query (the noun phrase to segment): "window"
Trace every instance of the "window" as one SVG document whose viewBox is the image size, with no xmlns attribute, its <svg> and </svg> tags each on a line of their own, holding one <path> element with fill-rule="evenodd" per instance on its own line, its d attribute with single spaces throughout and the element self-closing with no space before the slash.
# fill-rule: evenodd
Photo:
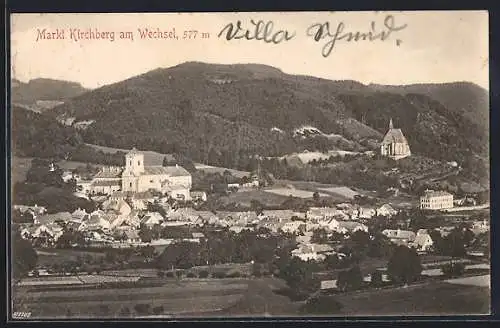
<svg viewBox="0 0 500 328">
<path fill-rule="evenodd" d="M 130 182 L 130 188 L 132 188 L 132 182 Z"/>
<path fill-rule="evenodd" d="M 138 166 L 140 166 L 140 161 L 138 161 Z"/>
<path fill-rule="evenodd" d="M 129 166 L 132 166 L 132 161 L 130 159 L 129 164 Z"/>
</svg>

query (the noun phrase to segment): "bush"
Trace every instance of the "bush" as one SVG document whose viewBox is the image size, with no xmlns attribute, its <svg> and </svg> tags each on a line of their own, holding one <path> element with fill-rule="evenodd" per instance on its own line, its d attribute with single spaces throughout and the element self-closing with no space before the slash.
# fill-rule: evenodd
<svg viewBox="0 0 500 328">
<path fill-rule="evenodd" d="M 198 275 L 200 279 L 201 278 L 207 278 L 209 276 L 209 272 L 204 270 L 202 271 L 200 271 Z"/>
<path fill-rule="evenodd" d="M 462 263 L 451 263 L 443 266 L 441 269 L 442 272 L 445 277 L 455 277 L 463 275 L 465 271 L 465 265 Z"/>
<path fill-rule="evenodd" d="M 195 273 L 191 272 L 187 273 L 186 277 L 189 278 L 195 278 L 196 277 Z"/>
<path fill-rule="evenodd" d="M 227 278 L 236 278 L 241 277 L 241 273 L 237 271 L 233 271 L 235 272 L 232 272 L 228 274 L 227 273 Z"/>
<path fill-rule="evenodd" d="M 158 307 L 154 307 L 153 310 L 153 314 L 158 315 L 162 313 L 163 313 L 164 309 L 163 306 L 156 306 Z"/>
<path fill-rule="evenodd" d="M 157 272 L 157 276 L 160 278 L 164 278 L 165 276 L 165 272 L 160 270 L 160 271 Z"/>
<path fill-rule="evenodd" d="M 134 310 L 135 310 L 137 314 L 144 315 L 150 314 L 150 304 L 137 304 L 134 306 Z"/>
<path fill-rule="evenodd" d="M 173 278 L 174 276 L 174 272 L 170 271 L 166 273 L 165 276 L 169 278 Z"/>
<path fill-rule="evenodd" d="M 216 272 L 212 274 L 213 278 L 216 278 L 221 279 L 226 277 L 226 274 L 223 272 Z"/>
<path fill-rule="evenodd" d="M 383 283 L 382 276 L 382 272 L 377 270 L 371 273 L 371 285 L 377 287 L 381 286 Z"/>
</svg>

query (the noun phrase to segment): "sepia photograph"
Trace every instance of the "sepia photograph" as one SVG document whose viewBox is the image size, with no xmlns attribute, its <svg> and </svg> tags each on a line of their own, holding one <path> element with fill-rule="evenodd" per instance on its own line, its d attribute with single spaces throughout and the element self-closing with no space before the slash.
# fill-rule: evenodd
<svg viewBox="0 0 500 328">
<path fill-rule="evenodd" d="M 13 321 L 99 319 L 103 320 L 245 318 L 278 318 L 491 315 L 489 69 L 488 11 L 391 11 L 325 12 L 123 13 L 19 13 L 10 15 L 10 211 L 9 226 L 10 316 Z"/>
</svg>

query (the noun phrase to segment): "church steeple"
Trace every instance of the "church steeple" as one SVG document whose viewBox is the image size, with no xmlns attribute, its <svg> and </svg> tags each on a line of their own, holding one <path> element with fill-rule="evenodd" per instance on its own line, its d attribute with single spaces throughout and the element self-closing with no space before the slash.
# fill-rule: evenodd
<svg viewBox="0 0 500 328">
<path fill-rule="evenodd" d="M 390 118 L 389 125 L 389 129 L 393 129 L 394 127 L 393 128 L 393 123 L 392 118 Z"/>
</svg>

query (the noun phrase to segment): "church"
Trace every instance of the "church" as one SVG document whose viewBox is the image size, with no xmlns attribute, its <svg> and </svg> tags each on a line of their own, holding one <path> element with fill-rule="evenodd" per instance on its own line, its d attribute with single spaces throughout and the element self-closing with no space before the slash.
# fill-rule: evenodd
<svg viewBox="0 0 500 328">
<path fill-rule="evenodd" d="M 111 194 L 117 191 L 121 191 L 131 193 L 140 193 L 153 190 L 166 194 L 176 199 L 186 200 L 190 200 L 190 191 L 192 184 L 192 176 L 188 171 L 179 165 L 171 166 L 146 166 L 144 162 L 144 154 L 134 148 L 125 155 L 125 168 L 113 167 L 104 167 L 94 178 L 90 186 L 90 192 L 94 193 Z"/>
<path fill-rule="evenodd" d="M 411 155 L 410 148 L 407 140 L 403 134 L 401 129 L 394 128 L 392 119 L 391 117 L 389 124 L 389 129 L 383 139 L 380 147 L 380 151 L 381 155 L 397 160 L 407 157 Z"/>
</svg>

